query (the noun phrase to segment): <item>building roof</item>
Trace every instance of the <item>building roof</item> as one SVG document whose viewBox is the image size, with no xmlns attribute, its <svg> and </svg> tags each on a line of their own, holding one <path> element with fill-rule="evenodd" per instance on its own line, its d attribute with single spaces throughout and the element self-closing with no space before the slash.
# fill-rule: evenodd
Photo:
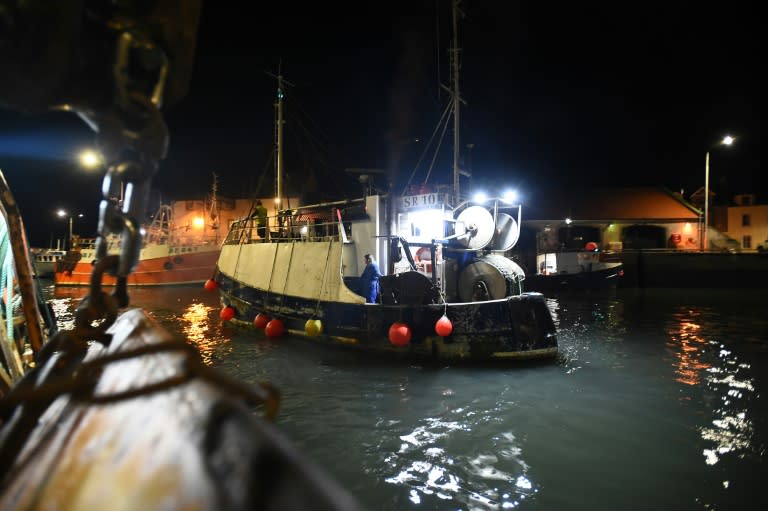
<svg viewBox="0 0 768 511">
<path fill-rule="evenodd" d="M 663 188 L 651 187 L 635 187 L 631 188 L 607 188 L 552 190 L 539 194 L 535 199 L 535 204 L 525 204 L 523 210 L 523 221 L 544 220 L 560 220 L 569 217 L 576 221 L 596 220 L 601 221 L 630 221 L 634 220 L 669 221 L 697 221 L 700 215 L 697 209 L 675 194 Z"/>
</svg>

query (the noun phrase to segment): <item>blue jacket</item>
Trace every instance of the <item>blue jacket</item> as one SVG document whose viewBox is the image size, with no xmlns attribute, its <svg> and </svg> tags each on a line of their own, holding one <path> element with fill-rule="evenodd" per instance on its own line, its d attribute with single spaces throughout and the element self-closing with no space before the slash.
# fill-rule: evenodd
<svg viewBox="0 0 768 511">
<path fill-rule="evenodd" d="M 367 264 L 360 277 L 361 294 L 365 297 L 368 303 L 376 303 L 379 289 L 379 279 L 382 275 L 376 262 L 372 262 Z"/>
</svg>

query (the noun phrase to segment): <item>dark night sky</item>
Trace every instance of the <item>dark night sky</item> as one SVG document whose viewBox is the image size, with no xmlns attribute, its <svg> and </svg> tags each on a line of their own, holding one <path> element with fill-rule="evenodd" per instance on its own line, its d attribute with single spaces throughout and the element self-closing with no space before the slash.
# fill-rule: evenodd
<svg viewBox="0 0 768 511">
<path fill-rule="evenodd" d="M 662 185 L 689 193 L 704 183 L 704 153 L 726 133 L 738 138 L 734 147 L 712 151 L 711 187 L 722 192 L 755 191 L 767 200 L 766 186 L 759 178 L 759 144 L 763 134 L 762 102 L 756 98 L 766 89 L 761 70 L 766 61 L 760 17 L 751 3 L 732 2 L 719 6 L 690 2 L 505 2 L 465 0 L 460 28 L 462 98 L 462 144 L 471 144 L 472 188 L 517 185 L 527 200 L 546 200 L 546 187 L 629 185 Z M 268 75 L 279 69 L 295 86 L 288 89 L 286 140 L 287 180 L 307 184 L 306 168 L 311 168 L 324 189 L 339 190 L 348 178 L 342 170 L 351 167 L 396 169 L 402 179 L 411 173 L 448 100 L 437 79 L 448 85 L 449 0 L 338 3 L 324 2 L 311 7 L 288 0 L 259 6 L 254 14 L 239 12 L 231 3 L 209 2 L 203 6 L 195 66 L 188 96 L 165 112 L 171 135 L 170 151 L 154 184 L 166 199 L 199 197 L 209 192 L 212 172 L 218 174 L 222 195 L 246 196 L 259 190 L 271 196 L 273 185 L 270 163 L 273 135 L 275 80 Z M 100 194 L 100 176 L 85 176 L 66 157 L 69 147 L 94 138 L 78 119 L 62 114 L 31 119 L 8 114 L 1 125 L 0 164 L 20 203 L 33 245 L 47 245 L 51 231 L 65 227 L 52 216 L 56 207 L 84 210 L 83 234 L 93 234 Z M 452 136 L 449 128 L 433 178 L 449 183 Z M 28 162 L 29 156 L 44 150 L 56 160 Z"/>
</svg>

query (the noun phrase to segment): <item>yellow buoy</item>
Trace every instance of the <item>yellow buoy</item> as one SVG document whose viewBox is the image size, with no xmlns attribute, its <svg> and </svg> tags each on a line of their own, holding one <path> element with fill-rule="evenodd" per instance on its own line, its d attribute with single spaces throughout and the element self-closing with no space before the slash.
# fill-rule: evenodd
<svg viewBox="0 0 768 511">
<path fill-rule="evenodd" d="M 307 336 L 312 337 L 319 336 L 322 332 L 322 322 L 318 319 L 308 319 L 305 324 L 305 332 Z"/>
</svg>

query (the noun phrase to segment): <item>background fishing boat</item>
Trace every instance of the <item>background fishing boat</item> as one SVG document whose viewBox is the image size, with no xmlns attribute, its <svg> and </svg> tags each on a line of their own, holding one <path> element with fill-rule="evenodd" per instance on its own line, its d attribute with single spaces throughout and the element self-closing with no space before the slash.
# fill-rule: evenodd
<svg viewBox="0 0 768 511">
<path fill-rule="evenodd" d="M 619 284 L 624 274 L 624 266 L 618 254 L 599 250 L 596 243 L 590 242 L 582 249 L 576 249 L 545 252 L 538 254 L 536 260 L 536 272 L 526 276 L 525 287 L 529 290 L 543 292 L 566 290 L 573 290 L 586 291 L 604 289 L 615 289 Z"/>
<path fill-rule="evenodd" d="M 31 251 L 33 268 L 35 275 L 40 278 L 49 278 L 53 276 L 56 269 L 56 265 L 67 253 L 67 251 L 62 249 L 46 249 L 32 248 Z"/>
<path fill-rule="evenodd" d="M 216 239 L 193 236 L 179 236 L 171 218 L 171 210 L 169 206 L 162 206 L 148 229 L 145 241 L 142 246 L 136 268 L 127 281 L 127 286 L 177 285 L 201 283 L 211 276 L 221 247 Z M 75 248 L 71 250 L 57 263 L 54 278 L 55 285 L 89 285 L 94 263 L 97 259 L 96 250 L 96 239 L 76 239 Z M 108 253 L 118 253 L 121 249 L 122 243 L 119 237 L 115 236 L 109 238 Z M 105 274 L 104 285 L 115 285 L 116 279 Z"/>
<path fill-rule="evenodd" d="M 160 206 L 146 227 L 146 234 L 139 255 L 137 267 L 127 279 L 128 286 L 184 285 L 202 283 L 212 276 L 218 256 L 222 239 L 220 226 L 222 221 L 222 207 L 225 212 L 224 222 L 247 210 L 241 201 L 222 201 L 217 195 L 217 182 L 214 174 L 212 193 L 203 200 L 177 200 Z M 96 239 L 73 237 L 73 250 L 68 251 L 57 263 L 53 277 L 56 285 L 67 286 L 89 285 L 93 264 L 96 259 Z M 121 236 L 113 235 L 108 238 L 108 253 L 119 253 L 122 248 Z M 105 274 L 104 285 L 114 285 L 117 279 Z"/>
</svg>

